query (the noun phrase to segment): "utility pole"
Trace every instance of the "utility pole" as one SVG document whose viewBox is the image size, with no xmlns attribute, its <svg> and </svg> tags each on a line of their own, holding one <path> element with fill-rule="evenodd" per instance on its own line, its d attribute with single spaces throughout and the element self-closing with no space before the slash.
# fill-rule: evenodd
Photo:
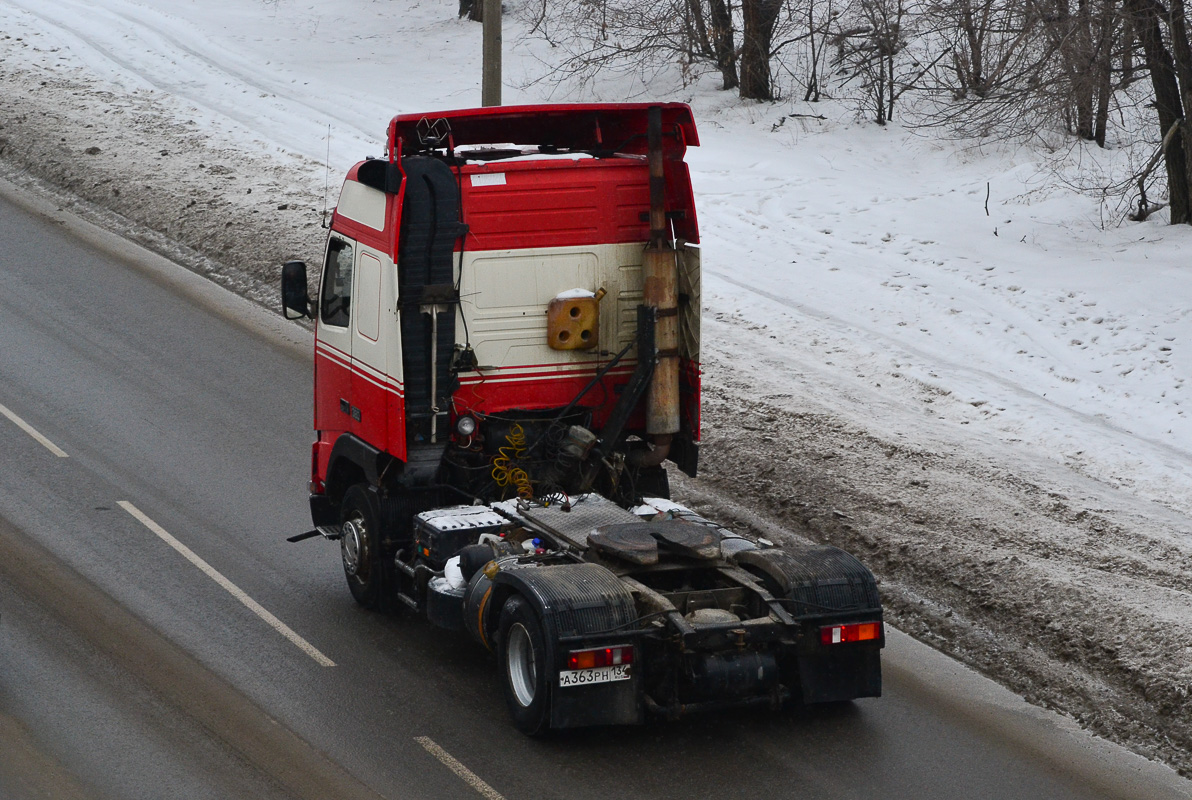
<svg viewBox="0 0 1192 800">
<path fill-rule="evenodd" d="M 501 106 L 502 49 L 501 34 L 501 0 L 483 0 L 482 97 L 482 106 Z"/>
</svg>

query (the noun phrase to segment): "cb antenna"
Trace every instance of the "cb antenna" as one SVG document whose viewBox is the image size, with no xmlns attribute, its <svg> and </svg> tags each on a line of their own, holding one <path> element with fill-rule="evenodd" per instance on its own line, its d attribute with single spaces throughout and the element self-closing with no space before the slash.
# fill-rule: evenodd
<svg viewBox="0 0 1192 800">
<path fill-rule="evenodd" d="M 327 145 L 327 152 L 325 164 L 325 179 L 324 202 L 324 207 L 322 217 L 322 229 L 328 228 L 327 222 L 329 187 L 329 167 L 330 153 L 331 123 L 328 124 Z"/>
</svg>

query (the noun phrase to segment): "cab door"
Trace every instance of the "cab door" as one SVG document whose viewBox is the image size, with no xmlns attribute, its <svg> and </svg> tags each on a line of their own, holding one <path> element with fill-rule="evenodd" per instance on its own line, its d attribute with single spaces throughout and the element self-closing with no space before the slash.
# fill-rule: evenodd
<svg viewBox="0 0 1192 800">
<path fill-rule="evenodd" d="M 386 303 L 385 284 L 392 281 L 392 276 L 385 274 L 384 266 L 388 258 L 380 251 L 358 243 L 354 277 L 351 329 L 352 394 L 350 408 L 352 433 L 381 450 L 388 450 L 388 424 L 398 389 L 389 373 L 387 347 L 392 325 L 392 303 Z"/>
<path fill-rule="evenodd" d="M 336 233 L 329 237 L 320 288 L 316 329 L 315 373 L 315 428 L 324 432 L 323 441 L 334 441 L 338 434 L 351 431 L 353 419 L 352 362 L 352 302 L 356 252 L 356 243 Z"/>
</svg>

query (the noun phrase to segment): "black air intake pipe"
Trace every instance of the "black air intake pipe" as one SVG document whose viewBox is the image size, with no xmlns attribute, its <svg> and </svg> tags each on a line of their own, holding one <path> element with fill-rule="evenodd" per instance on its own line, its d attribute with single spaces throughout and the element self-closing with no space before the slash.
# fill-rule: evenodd
<svg viewBox="0 0 1192 800">
<path fill-rule="evenodd" d="M 455 241 L 467 231 L 459 219 L 460 207 L 458 184 L 450 168 L 439 160 L 424 156 L 410 156 L 401 160 L 406 179 L 398 251 L 399 296 L 405 393 L 407 445 L 411 450 L 434 442 L 447 427 L 449 399 L 454 390 L 450 368 L 455 340 L 455 318 L 458 301 L 454 272 Z"/>
</svg>

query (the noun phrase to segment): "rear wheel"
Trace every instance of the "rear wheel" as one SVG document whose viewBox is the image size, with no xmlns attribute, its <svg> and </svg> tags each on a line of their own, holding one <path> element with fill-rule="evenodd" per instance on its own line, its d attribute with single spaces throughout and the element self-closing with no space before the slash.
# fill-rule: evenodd
<svg viewBox="0 0 1192 800">
<path fill-rule="evenodd" d="M 382 608 L 391 585 L 390 574 L 393 570 L 388 564 L 382 550 L 382 534 L 379 510 L 375 499 L 365 486 L 357 485 L 349 488 L 345 494 L 341 506 L 341 553 L 345 574 L 349 588 L 355 600 L 365 608 L 376 609 Z"/>
<path fill-rule="evenodd" d="M 532 607 L 521 597 L 513 595 L 505 604 L 501 613 L 498 658 L 503 668 L 506 700 L 516 727 L 526 735 L 537 736 L 549 730 L 551 705 L 546 642 L 541 623 Z"/>
</svg>

